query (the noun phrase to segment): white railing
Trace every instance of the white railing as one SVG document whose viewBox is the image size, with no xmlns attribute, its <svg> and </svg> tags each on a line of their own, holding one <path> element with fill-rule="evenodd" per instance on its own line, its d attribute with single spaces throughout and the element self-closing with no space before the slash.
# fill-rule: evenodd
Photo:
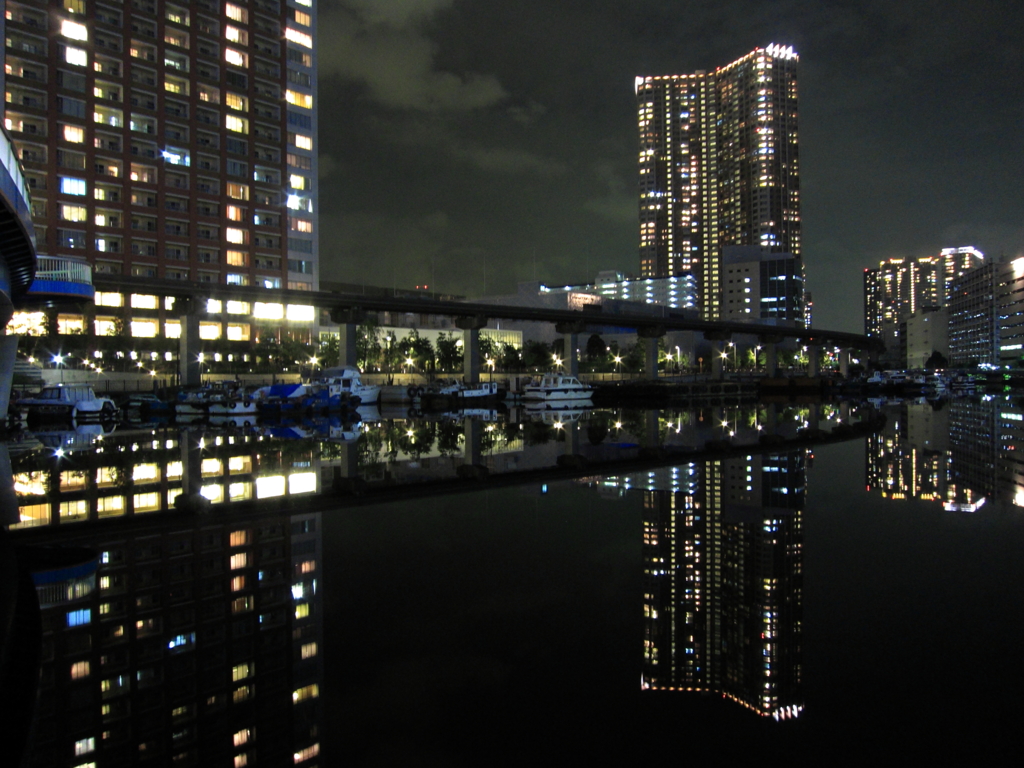
<svg viewBox="0 0 1024 768">
<path fill-rule="evenodd" d="M 50 281 L 76 283 L 92 285 L 92 270 L 90 265 L 80 260 L 63 257 L 39 256 L 37 260 L 37 267 L 35 277 L 37 281 Z"/>
</svg>

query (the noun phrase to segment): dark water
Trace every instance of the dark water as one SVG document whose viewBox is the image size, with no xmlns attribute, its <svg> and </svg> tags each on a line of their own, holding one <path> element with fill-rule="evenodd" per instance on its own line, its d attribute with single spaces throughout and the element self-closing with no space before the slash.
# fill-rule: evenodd
<svg viewBox="0 0 1024 768">
<path fill-rule="evenodd" d="M 1017 742 L 1024 634 L 1024 534 L 1013 459 L 1019 408 L 1006 402 L 938 410 L 906 405 L 890 408 L 884 431 L 868 439 L 717 456 L 705 455 L 646 469 L 505 487 L 371 504 L 331 506 L 327 472 L 305 445 L 241 440 L 202 452 L 239 481 L 319 471 L 319 494 L 236 502 L 201 513 L 139 512 L 153 487 L 165 493 L 190 466 L 176 446 L 142 444 L 120 473 L 133 514 L 99 516 L 103 454 L 80 454 L 74 467 L 92 479 L 79 491 L 73 476 L 28 477 L 23 456 L 11 460 L 26 505 L 26 481 L 47 483 L 57 505 L 85 498 L 89 510 L 78 523 L 73 505 L 49 525 L 12 530 L 6 538 L 24 562 L 28 545 L 87 545 L 102 553 L 94 591 L 76 600 L 43 602 L 40 707 L 26 765 L 165 764 L 222 765 L 569 765 L 693 759 L 726 765 L 755 761 L 808 764 L 921 759 L 1002 764 Z M 555 442 L 492 455 L 492 465 L 518 453 L 526 465 Z M 416 471 L 442 473 L 443 457 L 418 456 Z M 215 482 L 217 465 L 197 464 L 204 483 Z M 246 493 L 226 478 L 223 495 Z"/>
</svg>

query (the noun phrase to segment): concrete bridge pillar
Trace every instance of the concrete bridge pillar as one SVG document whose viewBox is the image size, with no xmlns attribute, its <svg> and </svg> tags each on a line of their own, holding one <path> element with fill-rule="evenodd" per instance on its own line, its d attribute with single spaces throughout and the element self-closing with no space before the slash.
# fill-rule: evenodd
<svg viewBox="0 0 1024 768">
<path fill-rule="evenodd" d="M 820 363 L 821 347 L 816 344 L 807 344 L 808 363 L 807 370 L 807 377 L 814 378 L 820 375 Z"/>
<path fill-rule="evenodd" d="M 666 334 L 666 329 L 660 325 L 653 326 L 642 326 L 637 328 L 638 344 L 642 339 L 644 343 L 644 361 L 645 378 L 655 381 L 658 377 L 658 340 Z"/>
<path fill-rule="evenodd" d="M 481 464 L 482 438 L 484 426 L 482 421 L 469 417 L 465 417 L 463 421 L 465 447 L 464 464 L 475 466 Z"/>
<path fill-rule="evenodd" d="M 0 419 L 6 418 L 13 381 L 13 372 L 18 340 L 18 336 L 6 336 L 5 329 L 13 314 L 13 305 L 6 291 L 0 290 Z M 0 424 L 0 433 L 6 429 L 6 421 Z"/>
<path fill-rule="evenodd" d="M 839 355 L 839 373 L 844 378 L 848 377 L 849 373 L 849 368 L 851 356 L 851 352 L 849 348 L 841 348 Z"/>
<path fill-rule="evenodd" d="M 564 369 L 571 376 L 579 376 L 579 358 L 577 350 L 579 342 L 579 335 L 585 331 L 586 323 L 565 321 L 556 323 L 556 331 L 563 335 Z"/>
<path fill-rule="evenodd" d="M 850 424 L 850 403 L 848 400 L 844 400 L 839 403 L 839 417 L 842 424 Z"/>
<path fill-rule="evenodd" d="M 4 327 L 0 327 L 0 419 L 6 419 L 13 383 L 13 376 L 19 337 L 6 335 L 2 332 Z M 6 421 L 1 421 L 0 426 L 0 434 L 6 429 Z M 0 318 L 6 326 L 6 321 Z"/>
<path fill-rule="evenodd" d="M 358 330 L 358 325 L 366 320 L 366 312 L 357 308 L 337 308 L 330 311 L 330 316 L 332 321 L 339 324 L 339 359 L 338 364 L 342 366 L 357 366 L 358 362 L 357 348 Z"/>
<path fill-rule="evenodd" d="M 768 343 L 764 345 L 765 353 L 765 375 L 769 378 L 775 378 L 778 372 L 777 351 L 777 345 L 774 343 Z"/>
<path fill-rule="evenodd" d="M 567 373 L 572 376 L 579 376 L 579 357 L 577 353 L 578 339 L 578 335 L 574 333 L 563 334 L 563 345 L 566 358 L 564 367 Z"/>
<path fill-rule="evenodd" d="M 0 442 L 0 526 L 7 526 L 20 522 L 19 500 L 14 488 L 14 478 L 8 448 L 6 442 Z"/>
<path fill-rule="evenodd" d="M 179 352 L 179 371 L 180 385 L 188 387 L 201 386 L 201 364 L 199 360 L 200 347 L 198 299 L 191 297 L 180 297 L 175 300 L 175 308 L 179 309 L 180 325 Z"/>
<path fill-rule="evenodd" d="M 463 375 L 466 383 L 474 384 L 480 381 L 480 357 L 479 330 L 486 326 L 487 318 L 483 316 L 465 316 L 456 318 L 455 325 L 463 331 Z"/>
<path fill-rule="evenodd" d="M 656 448 L 660 447 L 659 418 L 662 412 L 658 410 L 648 410 L 645 415 L 645 425 L 644 446 L 647 448 Z"/>
<path fill-rule="evenodd" d="M 812 430 L 816 430 L 820 428 L 820 414 L 821 406 L 817 403 L 812 403 L 809 405 L 808 422 L 808 427 Z"/>
<path fill-rule="evenodd" d="M 565 443 L 564 455 L 576 455 L 580 454 L 580 426 L 578 421 L 570 421 L 564 425 Z"/>
</svg>

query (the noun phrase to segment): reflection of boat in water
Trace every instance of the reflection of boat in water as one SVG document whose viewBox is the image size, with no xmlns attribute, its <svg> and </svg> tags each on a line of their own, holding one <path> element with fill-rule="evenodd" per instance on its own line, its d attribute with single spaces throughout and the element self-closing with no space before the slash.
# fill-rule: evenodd
<svg viewBox="0 0 1024 768">
<path fill-rule="evenodd" d="M 359 405 L 355 410 L 361 422 L 380 422 L 382 417 L 380 410 L 376 404 L 371 404 L 367 405 Z"/>
<path fill-rule="evenodd" d="M 142 422 L 159 421 L 171 418 L 175 413 L 172 405 L 153 394 L 145 393 L 137 393 L 129 396 L 121 402 L 121 410 L 127 420 L 134 422 Z"/>
<path fill-rule="evenodd" d="M 59 420 L 80 422 L 91 421 L 115 420 L 119 415 L 119 410 L 111 399 L 97 396 L 91 386 L 77 384 L 73 385 L 44 387 L 39 396 L 23 398 L 16 403 L 19 409 L 27 412 L 27 419 L 31 422 L 39 422 L 49 420 Z"/>
<path fill-rule="evenodd" d="M 593 387 L 579 381 L 576 377 L 557 374 L 545 374 L 538 383 L 525 386 L 523 390 L 523 400 L 529 403 L 538 401 L 549 403 L 563 401 L 576 401 L 587 400 L 593 395 Z"/>
<path fill-rule="evenodd" d="M 593 409 L 589 402 L 577 401 L 570 403 L 564 402 L 558 406 L 541 403 L 527 403 L 522 407 L 522 412 L 529 420 L 541 422 L 546 424 L 569 423 L 581 421 Z"/>
<path fill-rule="evenodd" d="M 56 452 L 67 453 L 75 451 L 91 450 L 96 442 L 101 440 L 103 436 L 112 433 L 116 427 L 115 421 L 105 423 L 98 423 L 80 424 L 71 429 L 41 431 L 37 430 L 33 431 L 33 435 L 43 446 Z"/>
</svg>

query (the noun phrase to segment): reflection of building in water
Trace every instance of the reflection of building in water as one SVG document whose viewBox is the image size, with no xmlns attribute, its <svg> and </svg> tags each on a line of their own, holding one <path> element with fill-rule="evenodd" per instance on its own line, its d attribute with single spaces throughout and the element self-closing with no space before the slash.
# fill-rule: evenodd
<svg viewBox="0 0 1024 768">
<path fill-rule="evenodd" d="M 803 452 L 708 461 L 632 477 L 628 486 L 644 491 L 645 622 L 643 687 L 647 689 L 717 692 L 763 715 L 780 719 L 795 716 L 801 711 L 802 529 L 805 481 Z"/>
<path fill-rule="evenodd" d="M 945 500 L 950 490 L 948 484 L 948 410 L 935 411 L 929 403 L 905 403 L 890 411 L 890 416 L 883 430 L 868 437 L 866 480 L 867 490 L 879 490 L 883 498 L 897 499 L 918 498 L 924 500 Z"/>
<path fill-rule="evenodd" d="M 273 512 L 225 505 L 217 515 L 185 514 L 173 509 L 173 502 L 196 468 L 195 489 L 231 497 L 231 484 L 248 483 L 253 497 L 260 495 L 259 477 L 276 477 L 271 495 L 288 495 L 294 473 L 282 470 L 286 465 L 308 473 L 308 456 L 270 451 L 258 456 L 244 441 L 201 452 L 153 443 L 113 454 L 131 457 L 129 462 L 111 462 L 109 453 L 86 454 L 34 471 L 16 473 L 22 491 L 41 490 L 29 506 L 48 508 L 57 527 L 36 525 L 49 521 L 41 513 L 14 527 L 17 542 L 89 546 L 100 555 L 94 581 L 78 582 L 61 597 L 52 584 L 39 586 L 43 605 L 43 667 L 32 765 L 51 766 L 162 764 L 201 765 L 312 764 L 319 751 L 322 624 L 320 514 L 298 511 L 298 505 L 277 506 Z M 139 495 L 156 494 L 157 500 L 142 510 Z M 261 462 L 266 475 L 252 474 Z M 175 454 L 184 467 L 172 466 Z"/>
<path fill-rule="evenodd" d="M 953 399 L 937 411 L 929 404 L 905 403 L 888 410 L 890 417 L 884 430 L 870 436 L 867 441 L 866 477 L 867 489 L 879 491 L 883 497 L 898 500 L 914 499 L 941 502 L 946 511 L 975 512 L 989 500 L 1005 506 L 1024 506 L 1024 406 L 1004 400 L 973 401 L 966 399 Z"/>
<path fill-rule="evenodd" d="M 75 536 L 64 529 L 59 543 L 94 546 L 101 555 L 95 590 L 80 599 L 43 610 L 43 669 L 33 766 L 134 764 L 152 755 L 158 764 L 235 765 L 260 764 L 298 764 L 319 754 L 319 745 L 322 613 L 317 579 L 320 559 L 319 514 L 281 515 L 226 519 L 198 517 L 158 516 L 128 528 L 84 528 Z"/>
<path fill-rule="evenodd" d="M 308 442 L 269 442 L 253 434 L 204 434 L 168 430 L 154 433 L 120 434 L 83 447 L 81 452 L 69 452 L 60 447 L 21 461 L 14 471 L 15 489 L 19 496 L 20 522 L 10 527 L 14 529 L 139 515 L 173 508 L 180 495 L 198 494 L 214 504 L 308 494 L 319 491 L 319 445 Z"/>
</svg>

